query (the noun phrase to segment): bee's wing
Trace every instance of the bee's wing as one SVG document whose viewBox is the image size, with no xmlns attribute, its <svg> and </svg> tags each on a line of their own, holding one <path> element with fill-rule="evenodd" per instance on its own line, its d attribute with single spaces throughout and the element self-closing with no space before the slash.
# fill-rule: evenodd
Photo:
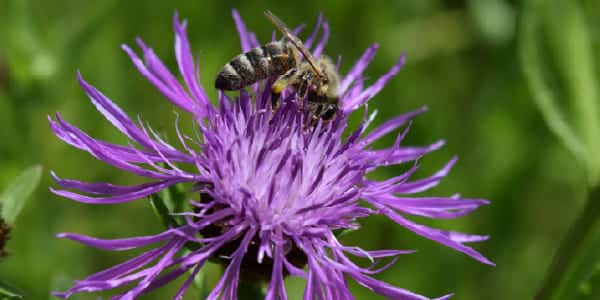
<svg viewBox="0 0 600 300">
<path fill-rule="evenodd" d="M 282 21 L 271 12 L 268 9 L 265 13 L 266 17 L 272 22 L 277 29 L 283 33 L 284 37 L 290 41 L 302 54 L 306 60 L 311 66 L 317 75 L 318 76 L 322 76 L 322 73 L 318 65 L 316 64 L 315 59 L 310 52 L 304 46 L 300 39 L 292 33 Z"/>
</svg>

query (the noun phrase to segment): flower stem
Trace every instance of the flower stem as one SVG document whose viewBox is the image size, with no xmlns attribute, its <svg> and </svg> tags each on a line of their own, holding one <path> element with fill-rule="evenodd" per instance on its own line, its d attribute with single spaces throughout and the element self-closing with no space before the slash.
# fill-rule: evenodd
<svg viewBox="0 0 600 300">
<path fill-rule="evenodd" d="M 600 260 L 600 251 L 598 251 L 600 244 L 600 186 L 597 186 L 589 192 L 587 201 L 583 210 L 568 232 L 556 254 L 542 287 L 539 291 L 536 297 L 537 300 L 547 300 L 574 299 L 578 289 L 593 273 Z"/>
</svg>

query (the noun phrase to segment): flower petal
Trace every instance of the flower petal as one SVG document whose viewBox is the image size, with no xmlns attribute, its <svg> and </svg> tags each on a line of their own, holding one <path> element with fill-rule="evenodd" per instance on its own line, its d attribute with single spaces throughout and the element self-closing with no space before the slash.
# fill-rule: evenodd
<svg viewBox="0 0 600 300">
<path fill-rule="evenodd" d="M 236 25 L 240 40 L 241 47 L 243 53 L 248 52 L 252 47 L 250 40 L 250 33 L 247 31 L 246 26 L 242 19 L 237 10 L 233 9 L 232 14 L 233 18 Z"/>
<path fill-rule="evenodd" d="M 405 55 L 402 55 L 399 59 L 397 63 L 386 73 L 377 80 L 373 85 L 366 89 L 359 95 L 352 99 L 345 100 L 343 104 L 342 111 L 348 113 L 355 110 L 368 101 L 378 93 L 387 83 L 387 82 L 397 74 L 405 63 Z"/>
<path fill-rule="evenodd" d="M 101 239 L 84 235 L 69 233 L 63 233 L 57 234 L 57 238 L 65 238 L 95 248 L 116 251 L 128 250 L 141 247 L 166 240 L 173 237 L 174 233 L 170 230 L 156 235 L 144 236 L 120 239 L 113 239 L 109 240 L 105 239 Z"/>
<path fill-rule="evenodd" d="M 485 264 L 495 266 L 495 264 L 472 248 L 461 244 L 467 241 L 480 241 L 488 238 L 484 236 L 471 236 L 435 229 L 422 225 L 418 225 L 395 213 L 390 209 L 380 205 L 376 205 L 381 209 L 381 213 L 387 216 L 395 222 L 420 235 L 434 241 L 464 253 L 477 260 Z"/>
<path fill-rule="evenodd" d="M 405 124 L 416 116 L 421 114 L 427 111 L 427 107 L 423 107 L 409 113 L 398 116 L 391 119 L 385 122 L 371 131 L 367 136 L 361 139 L 361 144 L 365 146 L 369 145 L 387 134 Z"/>
<path fill-rule="evenodd" d="M 126 190 L 126 192 L 120 193 L 114 196 L 100 197 L 91 197 L 65 190 L 56 190 L 52 188 L 50 190 L 55 194 L 79 202 L 90 204 L 114 204 L 127 202 L 140 199 L 165 189 L 170 186 L 183 182 L 190 181 L 189 179 L 176 178 L 157 182 L 143 184 L 135 186 L 122 187 L 122 190 Z"/>
<path fill-rule="evenodd" d="M 175 34 L 175 52 L 180 72 L 189 90 L 200 107 L 199 110 L 199 114 L 203 116 L 206 114 L 205 110 L 211 107 L 208 97 L 198 78 L 195 65 L 186 31 L 186 25 L 185 21 L 179 22 L 177 13 L 174 15 L 173 23 Z"/>
</svg>

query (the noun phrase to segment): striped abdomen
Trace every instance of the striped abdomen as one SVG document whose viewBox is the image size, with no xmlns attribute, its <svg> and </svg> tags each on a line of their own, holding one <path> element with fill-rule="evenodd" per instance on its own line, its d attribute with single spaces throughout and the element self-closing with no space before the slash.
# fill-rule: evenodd
<svg viewBox="0 0 600 300">
<path fill-rule="evenodd" d="M 223 90 L 239 90 L 246 86 L 269 77 L 279 76 L 296 66 L 296 56 L 292 45 L 282 40 L 269 43 L 260 47 L 254 48 L 247 52 L 237 56 L 224 66 L 218 74 L 215 83 L 215 88 Z"/>
</svg>

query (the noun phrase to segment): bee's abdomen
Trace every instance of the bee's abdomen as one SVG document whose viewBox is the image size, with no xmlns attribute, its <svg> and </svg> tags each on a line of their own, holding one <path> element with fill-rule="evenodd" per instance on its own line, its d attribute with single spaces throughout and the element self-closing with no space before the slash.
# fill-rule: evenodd
<svg viewBox="0 0 600 300">
<path fill-rule="evenodd" d="M 215 81 L 215 88 L 222 90 L 238 90 L 242 88 L 242 80 L 240 76 L 230 63 L 227 63 L 221 70 L 218 74 Z"/>
<path fill-rule="evenodd" d="M 215 88 L 223 90 L 238 90 L 248 85 L 272 76 L 277 76 L 281 75 L 294 66 L 295 62 L 287 46 L 281 41 L 272 42 L 260 47 L 254 48 L 243 54 L 238 55 L 223 67 L 217 76 L 215 83 Z"/>
<path fill-rule="evenodd" d="M 252 66 L 255 72 L 254 77 L 256 81 L 264 79 L 272 75 L 269 69 L 269 66 L 271 62 L 270 60 L 265 46 L 260 47 L 254 48 L 244 54 Z"/>
</svg>

